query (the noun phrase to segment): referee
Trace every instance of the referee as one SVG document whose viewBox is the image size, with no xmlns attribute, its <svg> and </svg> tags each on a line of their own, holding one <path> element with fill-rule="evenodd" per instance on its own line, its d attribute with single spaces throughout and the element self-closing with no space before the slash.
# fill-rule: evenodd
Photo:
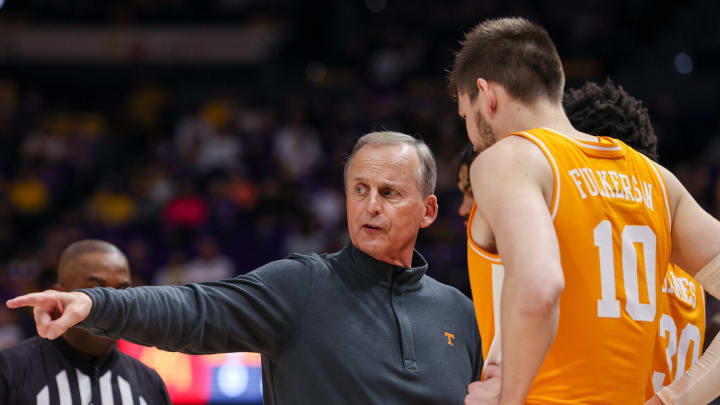
<svg viewBox="0 0 720 405">
<path fill-rule="evenodd" d="M 171 404 L 163 382 L 157 373 L 137 360 L 118 351 L 114 340 L 95 336 L 82 329 L 75 327 L 67 330 L 59 339 L 51 340 L 35 337 L 26 340 L 7 350 L 0 352 L 0 404 L 33 404 L 42 405 L 135 404 L 140 405 Z M 58 268 L 56 290 L 65 291 L 99 286 L 122 289 L 130 286 L 130 274 L 126 258 L 114 245 L 98 240 L 84 240 L 72 244 L 62 254 Z"/>
</svg>

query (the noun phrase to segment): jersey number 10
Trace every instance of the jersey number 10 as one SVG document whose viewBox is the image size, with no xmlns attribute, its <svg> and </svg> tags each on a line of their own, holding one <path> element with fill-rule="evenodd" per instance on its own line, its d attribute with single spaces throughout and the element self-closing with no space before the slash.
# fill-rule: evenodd
<svg viewBox="0 0 720 405">
<path fill-rule="evenodd" d="M 656 236 L 648 226 L 626 225 L 621 233 L 623 278 L 626 297 L 626 311 L 632 320 L 654 322 L 656 311 L 656 288 L 655 284 L 656 268 Z M 598 317 L 611 318 L 620 318 L 620 303 L 617 298 L 616 289 L 612 227 L 610 221 L 604 219 L 594 228 L 594 242 L 599 251 L 601 282 L 601 297 L 598 301 Z M 639 291 L 638 270 L 644 270 L 649 303 L 640 303 Z M 644 260 L 644 269 L 638 269 L 638 257 L 635 244 L 641 244 Z"/>
</svg>

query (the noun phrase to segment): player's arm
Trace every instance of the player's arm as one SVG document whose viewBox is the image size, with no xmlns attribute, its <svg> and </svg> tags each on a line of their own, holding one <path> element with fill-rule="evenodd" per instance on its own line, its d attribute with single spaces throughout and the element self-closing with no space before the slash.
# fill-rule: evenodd
<svg viewBox="0 0 720 405">
<path fill-rule="evenodd" d="M 560 295 L 564 287 L 564 281 L 557 238 L 549 211 L 546 195 L 552 195 L 553 179 L 552 169 L 541 151 L 531 141 L 518 137 L 509 137 L 485 151 L 476 159 L 471 168 L 471 180 L 478 208 L 492 230 L 505 267 L 505 275 L 501 301 L 502 373 L 501 404 L 524 404 L 527 393 L 554 339 L 557 328 Z"/>
<path fill-rule="evenodd" d="M 659 167 L 667 185 L 672 213 L 672 260 L 698 280 L 705 290 L 715 297 L 720 299 L 720 223 L 700 207 L 674 175 L 664 168 Z M 707 404 L 720 394 L 720 338 L 716 336 L 699 360 L 682 376 L 660 391 L 649 403 L 657 404 L 660 398 L 665 405 L 686 404 Z"/>
<path fill-rule="evenodd" d="M 672 261 L 695 278 L 697 273 L 720 255 L 720 222 L 703 209 L 699 205 L 674 175 L 666 169 L 658 166 L 666 182 L 672 211 Z M 714 291 L 709 291 L 712 295 Z"/>
</svg>

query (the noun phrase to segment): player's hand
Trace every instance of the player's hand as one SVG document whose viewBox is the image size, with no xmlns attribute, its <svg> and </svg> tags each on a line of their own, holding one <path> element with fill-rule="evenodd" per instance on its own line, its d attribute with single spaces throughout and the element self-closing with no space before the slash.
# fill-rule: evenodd
<svg viewBox="0 0 720 405">
<path fill-rule="evenodd" d="M 71 327 L 84 320 L 89 314 L 93 304 L 91 298 L 86 294 L 79 292 L 61 292 L 53 290 L 47 290 L 40 293 L 34 293 L 23 295 L 7 301 L 6 305 L 10 308 L 17 308 L 25 306 L 32 306 L 38 334 L 42 337 L 50 339 L 54 339 L 63 334 Z"/>
<path fill-rule="evenodd" d="M 645 401 L 645 405 L 664 405 L 664 404 L 656 395 L 654 396 L 646 402 Z"/>
<path fill-rule="evenodd" d="M 496 405 L 498 402 L 501 386 L 501 368 L 496 365 L 492 364 L 486 366 L 484 372 L 486 378 L 482 381 L 471 382 L 468 387 L 468 394 L 465 398 L 465 405 Z"/>
</svg>

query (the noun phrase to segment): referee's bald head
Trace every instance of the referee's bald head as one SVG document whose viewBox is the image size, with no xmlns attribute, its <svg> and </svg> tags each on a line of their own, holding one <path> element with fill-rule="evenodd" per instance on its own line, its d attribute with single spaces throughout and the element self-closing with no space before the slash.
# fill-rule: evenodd
<svg viewBox="0 0 720 405">
<path fill-rule="evenodd" d="M 73 243 L 65 249 L 60 258 L 57 271 L 57 282 L 63 289 L 71 290 L 96 286 L 105 286 L 117 288 L 125 288 L 130 286 L 130 277 L 128 263 L 124 254 L 113 244 L 100 240 L 88 239 Z"/>
</svg>

